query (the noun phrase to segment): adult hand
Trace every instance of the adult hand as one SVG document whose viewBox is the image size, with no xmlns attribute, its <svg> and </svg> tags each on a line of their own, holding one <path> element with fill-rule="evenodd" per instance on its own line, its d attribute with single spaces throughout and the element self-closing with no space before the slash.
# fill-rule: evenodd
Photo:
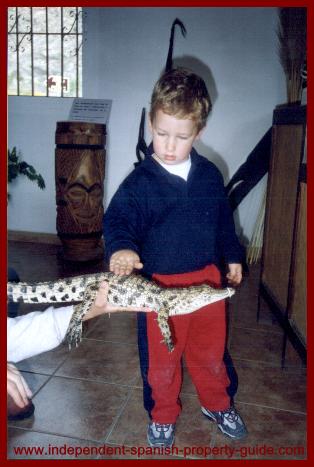
<svg viewBox="0 0 314 467">
<path fill-rule="evenodd" d="M 94 302 L 89 310 L 84 317 L 83 321 L 90 319 L 102 314 L 120 312 L 124 311 L 143 312 L 149 312 L 154 311 L 149 308 L 127 307 L 122 307 L 110 304 L 107 299 L 108 294 L 109 286 L 108 282 L 104 281 L 101 283 Z"/>
<path fill-rule="evenodd" d="M 116 252 L 111 256 L 110 261 L 109 267 L 110 271 L 118 275 L 127 275 L 131 274 L 134 269 L 139 269 L 137 270 L 144 268 L 137 253 L 131 250 L 125 249 L 124 250 L 120 250 Z"/>
<path fill-rule="evenodd" d="M 25 380 L 17 368 L 11 363 L 7 363 L 7 392 L 11 397 L 14 401 L 16 405 L 22 409 L 28 405 L 32 396 L 32 393 L 27 384 Z"/>
<path fill-rule="evenodd" d="M 228 283 L 233 286 L 236 286 L 240 284 L 242 280 L 242 265 L 237 263 L 230 263 L 229 265 L 228 263 L 229 272 L 226 276 L 228 280 Z"/>
</svg>

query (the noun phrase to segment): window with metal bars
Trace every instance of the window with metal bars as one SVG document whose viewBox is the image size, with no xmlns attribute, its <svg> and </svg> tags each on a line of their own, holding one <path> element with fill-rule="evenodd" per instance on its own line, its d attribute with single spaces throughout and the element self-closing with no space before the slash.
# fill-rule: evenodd
<svg viewBox="0 0 314 467">
<path fill-rule="evenodd" d="M 8 95 L 69 97 L 82 97 L 82 8 L 78 7 L 8 7 Z"/>
</svg>

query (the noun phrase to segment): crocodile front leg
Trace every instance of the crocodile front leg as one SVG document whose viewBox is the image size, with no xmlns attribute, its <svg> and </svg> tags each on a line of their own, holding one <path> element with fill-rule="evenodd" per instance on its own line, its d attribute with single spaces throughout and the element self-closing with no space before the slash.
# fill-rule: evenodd
<svg viewBox="0 0 314 467">
<path fill-rule="evenodd" d="M 97 292 L 99 288 L 99 282 L 95 282 L 87 286 L 84 294 L 84 298 L 82 302 L 74 306 L 74 310 L 66 333 L 65 340 L 69 346 L 69 350 L 73 346 L 78 346 L 82 339 L 82 321 L 84 317 L 89 310 L 93 303 L 96 297 Z"/>
</svg>

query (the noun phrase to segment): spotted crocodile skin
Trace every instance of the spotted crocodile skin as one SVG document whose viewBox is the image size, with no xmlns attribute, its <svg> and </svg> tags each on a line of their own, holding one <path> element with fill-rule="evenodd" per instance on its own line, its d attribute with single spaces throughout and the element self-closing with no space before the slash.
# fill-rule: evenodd
<svg viewBox="0 0 314 467">
<path fill-rule="evenodd" d="M 136 274 L 120 276 L 107 272 L 72 277 L 48 282 L 29 283 L 25 282 L 7 282 L 7 289 L 8 301 L 30 303 L 48 303 L 81 302 L 74 306 L 74 311 L 65 338 L 70 347 L 79 343 L 82 337 L 82 320 L 89 309 L 94 300 L 101 281 L 109 282 L 108 303 L 124 307 L 130 306 L 140 308 L 146 307 L 156 311 L 159 329 L 170 352 L 174 347 L 167 317 L 194 312 L 204 306 L 231 296 L 235 293 L 234 289 L 230 288 L 215 289 L 206 284 L 202 285 L 179 288 L 160 287 L 156 282 L 148 280 Z"/>
</svg>

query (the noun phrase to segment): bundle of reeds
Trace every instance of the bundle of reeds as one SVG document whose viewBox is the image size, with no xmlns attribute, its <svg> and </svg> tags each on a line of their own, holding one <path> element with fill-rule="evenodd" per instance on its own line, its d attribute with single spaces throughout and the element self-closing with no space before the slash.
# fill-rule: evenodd
<svg viewBox="0 0 314 467">
<path fill-rule="evenodd" d="M 300 103 L 301 101 L 303 79 L 302 76 L 302 70 L 306 61 L 306 48 L 307 26 L 307 9 L 304 7 L 287 7 L 278 9 L 279 19 L 278 31 L 277 33 L 279 41 L 279 51 L 280 61 L 283 67 L 286 76 L 287 92 L 287 99 L 288 103 Z"/>
<path fill-rule="evenodd" d="M 256 263 L 261 258 L 262 254 L 263 243 L 264 221 L 265 217 L 266 195 L 266 187 L 262 198 L 261 203 L 254 228 L 254 229 L 249 245 L 247 249 L 247 263 L 252 264 Z"/>
</svg>

